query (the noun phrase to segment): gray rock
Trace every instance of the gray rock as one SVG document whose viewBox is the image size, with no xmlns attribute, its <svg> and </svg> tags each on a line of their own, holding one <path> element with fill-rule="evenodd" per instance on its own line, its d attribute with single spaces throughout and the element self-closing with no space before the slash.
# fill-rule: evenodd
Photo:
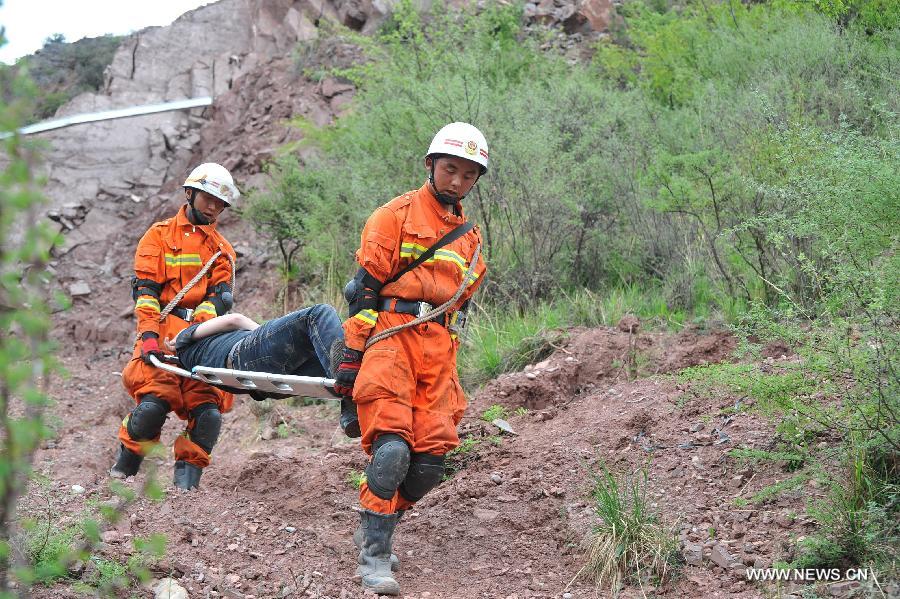
<svg viewBox="0 0 900 599">
<path fill-rule="evenodd" d="M 473 515 L 477 520 L 489 522 L 494 520 L 499 517 L 500 513 L 498 511 L 481 508 L 474 508 Z"/>
<path fill-rule="evenodd" d="M 89 285 L 84 281 L 77 281 L 77 282 L 70 284 L 68 288 L 70 296 L 75 297 L 82 296 L 86 296 L 91 294 L 91 289 Z"/>
<path fill-rule="evenodd" d="M 76 560 L 70 563 L 67 567 L 67 571 L 69 575 L 75 578 L 80 577 L 85 570 L 85 562 L 81 560 Z"/>
<path fill-rule="evenodd" d="M 684 543 L 682 553 L 686 563 L 689 565 L 698 566 L 702 565 L 703 561 L 703 548 L 701 544 L 688 541 Z"/>
<path fill-rule="evenodd" d="M 710 556 L 711 561 L 724 569 L 728 569 L 730 565 L 740 561 L 730 553 L 728 547 L 722 543 L 717 543 L 712 548 Z"/>
<path fill-rule="evenodd" d="M 514 435 L 519 435 L 511 426 L 507 421 L 503 419 L 498 418 L 493 420 L 492 419 L 492 424 L 503 432 Z"/>
<path fill-rule="evenodd" d="M 323 96 L 327 98 L 331 98 L 340 94 L 356 90 L 352 84 L 340 82 L 333 78 L 326 78 L 322 83 L 322 87 L 321 87 Z"/>
<path fill-rule="evenodd" d="M 373 31 L 385 19 L 387 2 L 368 0 L 349 2 L 342 0 L 220 0 L 184 14 L 169 26 L 144 29 L 124 38 L 106 72 L 103 88 L 97 92 L 83 93 L 59 108 L 58 117 L 210 95 L 217 99 L 233 90 L 235 82 L 274 57 L 289 55 L 299 40 L 311 40 L 319 35 L 315 24 L 319 19 L 340 20 L 339 9 L 364 24 L 363 33 Z M 56 255 L 61 255 L 87 240 L 98 242 L 97 247 L 117 251 L 110 241 L 121 234 L 122 226 L 106 227 L 67 239 L 82 228 L 99 207 L 109 204 L 121 211 L 123 200 L 133 207 L 130 197 L 142 198 L 146 204 L 163 183 L 183 180 L 190 167 L 200 138 L 198 128 L 211 120 L 214 111 L 200 108 L 187 111 L 175 111 L 55 130 L 40 135 L 48 142 L 45 156 L 46 194 L 50 199 L 49 214 L 67 230 L 65 242 Z M 340 95 L 344 90 L 341 84 L 332 91 Z"/>
<path fill-rule="evenodd" d="M 171 578 L 165 578 L 158 583 L 154 589 L 154 599 L 189 599 L 189 596 L 185 588 L 183 587 Z"/>
<path fill-rule="evenodd" d="M 836 597 L 850 597 L 861 587 L 860 582 L 854 580 L 852 581 L 844 581 L 828 585 L 828 591 L 831 596 Z"/>
<path fill-rule="evenodd" d="M 780 514 L 776 519 L 776 523 L 783 528 L 790 528 L 794 523 L 794 517 L 789 514 Z"/>
<path fill-rule="evenodd" d="M 699 431 L 703 430 L 705 425 L 701 422 L 700 422 L 693 424 L 690 428 L 690 432 L 693 433 L 699 432 Z"/>
<path fill-rule="evenodd" d="M 121 541 L 121 536 L 119 532 L 115 530 L 108 530 L 101 533 L 101 540 L 105 543 L 113 544 Z"/>
</svg>

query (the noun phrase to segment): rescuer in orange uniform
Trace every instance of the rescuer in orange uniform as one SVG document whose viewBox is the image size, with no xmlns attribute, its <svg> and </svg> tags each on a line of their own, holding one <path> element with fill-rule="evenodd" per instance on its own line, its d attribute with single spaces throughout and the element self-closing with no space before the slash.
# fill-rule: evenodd
<svg viewBox="0 0 900 599">
<path fill-rule="evenodd" d="M 194 169 L 183 185 L 187 202 L 174 217 L 153 224 L 139 242 L 135 256 L 135 276 L 132 282 L 138 336 L 132 358 L 122 373 L 124 385 L 137 404 L 121 425 L 118 436 L 121 442 L 110 475 L 119 478 L 136 475 L 148 445 L 157 442 L 169 411 L 188 423 L 185 432 L 175 440 L 175 487 L 186 490 L 197 487 L 202 471 L 210 462 L 210 454 L 221 430 L 221 414 L 231 410 L 233 395 L 203 383 L 168 373 L 151 365 L 149 356 L 163 357 L 163 339 L 172 339 L 190 324 L 204 321 L 229 311 L 233 302 L 234 249 L 216 229 L 216 220 L 225 207 L 231 206 L 240 195 L 229 172 L 219 164 L 205 163 Z M 210 261 L 208 271 L 193 284 L 170 313 L 160 321 L 161 312 Z"/>
<path fill-rule="evenodd" d="M 361 269 L 345 290 L 352 316 L 344 322 L 345 344 L 342 361 L 336 373 L 336 391 L 352 397 L 357 406 L 364 450 L 371 456 L 360 491 L 361 523 L 353 538 L 360 550 L 358 571 L 364 587 L 382 594 L 399 594 L 400 588 L 391 571 L 398 563 L 390 548 L 394 530 L 401 514 L 442 481 L 445 455 L 459 444 L 456 429 L 467 403 L 458 379 L 456 325 L 464 318 L 468 300 L 482 281 L 486 268 L 481 256 L 464 284 L 463 280 L 482 238 L 467 222 L 460 203 L 488 168 L 488 148 L 485 138 L 473 125 L 453 122 L 440 130 L 433 140 L 424 161 L 430 177 L 420 189 L 401 195 L 376 210 L 365 224 L 356 257 Z M 463 284 L 467 288 L 446 314 L 401 331 L 366 348 L 370 336 L 412 320 L 451 299 Z M 467 232 L 436 250 L 431 258 L 409 270 L 403 271 L 437 241 L 458 227 Z"/>
</svg>

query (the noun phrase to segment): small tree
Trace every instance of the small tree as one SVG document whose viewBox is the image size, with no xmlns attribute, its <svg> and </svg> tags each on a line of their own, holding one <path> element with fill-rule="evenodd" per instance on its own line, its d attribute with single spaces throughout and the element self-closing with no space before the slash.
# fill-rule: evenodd
<svg viewBox="0 0 900 599">
<path fill-rule="evenodd" d="M 244 214 L 276 246 L 280 260 L 279 271 L 283 286 L 282 293 L 283 309 L 286 313 L 291 307 L 290 287 L 299 280 L 301 273 L 299 259 L 306 244 L 306 237 L 309 233 L 309 214 L 311 202 L 325 193 L 325 180 L 316 173 L 304 172 L 296 157 L 288 154 L 280 157 L 266 167 L 270 183 L 267 189 L 258 190 L 250 194 Z"/>
<path fill-rule="evenodd" d="M 48 582 L 66 575 L 68 564 L 79 559 L 86 560 L 100 538 L 101 524 L 90 517 L 64 530 L 54 530 L 52 544 L 49 540 L 55 523 L 47 521 L 42 544 L 36 548 L 31 542 L 35 528 L 18 510 L 19 499 L 25 495 L 32 472 L 32 460 L 40 442 L 53 434 L 46 424 L 45 411 L 52 404 L 48 395 L 51 375 L 59 370 L 49 335 L 52 326 L 50 296 L 51 272 L 47 269 L 51 248 L 61 239 L 50 228 L 41 214 L 45 199 L 41 192 L 42 182 L 34 177 L 34 168 L 40 157 L 36 149 L 15 132 L 31 113 L 36 92 L 32 81 L 16 69 L 0 65 L 0 134 L 3 147 L 0 163 L 0 599 L 17 596 L 28 597 L 31 586 L 38 582 Z M 162 556 L 166 537 L 154 535 L 148 539 L 134 539 L 135 553 L 122 571 L 134 579 L 150 580 L 145 562 Z M 111 491 L 122 499 L 115 507 L 106 506 L 98 510 L 106 524 L 114 523 L 137 496 L 134 491 L 119 483 L 110 485 Z M 155 481 L 152 464 L 141 491 L 152 499 L 161 499 L 161 491 Z M 102 596 L 114 595 L 117 580 L 100 580 L 94 589 Z M 65 304 L 65 297 L 55 297 L 56 304 Z M 6 41 L 0 28 L 0 47 Z"/>
<path fill-rule="evenodd" d="M 39 213 L 43 198 L 32 171 L 38 154 L 16 134 L 3 140 L 4 150 L 3 167 L 0 173 L 0 445 L 0 596 L 7 596 L 13 586 L 10 574 L 15 567 L 18 579 L 28 582 L 28 565 L 20 554 L 13 550 L 12 538 L 15 534 L 17 501 L 26 489 L 34 453 L 40 442 L 49 433 L 44 421 L 44 408 L 48 405 L 47 390 L 49 376 L 55 369 L 49 333 L 51 312 L 47 296 L 50 273 L 46 268 L 56 236 L 42 220 Z M 34 94 L 30 83 L 5 66 L 0 76 L 3 87 L 0 106 L 0 133 L 13 133 L 30 109 L 29 102 Z M 0 46 L 5 42 L 0 29 Z"/>
</svg>

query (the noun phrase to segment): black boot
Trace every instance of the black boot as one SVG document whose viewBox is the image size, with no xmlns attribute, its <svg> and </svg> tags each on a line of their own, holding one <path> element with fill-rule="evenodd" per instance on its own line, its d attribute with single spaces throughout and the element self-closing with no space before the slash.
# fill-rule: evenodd
<svg viewBox="0 0 900 599">
<path fill-rule="evenodd" d="M 355 531 L 352 538 L 354 543 L 358 549 L 362 550 L 363 538 L 363 534 L 362 521 Z M 392 552 L 390 556 L 391 569 L 394 573 L 400 570 L 400 562 L 398 556 Z M 406 510 L 400 510 L 396 513 L 397 517 L 397 524 L 401 520 Z"/>
<path fill-rule="evenodd" d="M 143 456 L 135 453 L 124 446 L 121 443 L 116 455 L 116 460 L 109 473 L 114 478 L 122 479 L 136 475 L 143 460 Z"/>
<path fill-rule="evenodd" d="M 180 460 L 175 462 L 174 469 L 174 484 L 176 488 L 184 490 L 190 490 L 198 487 L 200 478 L 202 473 L 202 469 L 193 464 Z"/>
<path fill-rule="evenodd" d="M 358 559 L 357 574 L 361 576 L 362 588 L 371 590 L 378 594 L 393 595 L 400 595 L 400 586 L 393 577 L 390 558 L 392 551 L 391 547 L 393 534 L 398 520 L 398 514 L 385 515 L 367 510 L 361 511 L 362 545 Z"/>
<path fill-rule="evenodd" d="M 350 398 L 343 398 L 341 401 L 340 426 L 347 437 L 352 438 L 361 438 L 361 430 L 358 418 L 356 405 Z"/>
</svg>

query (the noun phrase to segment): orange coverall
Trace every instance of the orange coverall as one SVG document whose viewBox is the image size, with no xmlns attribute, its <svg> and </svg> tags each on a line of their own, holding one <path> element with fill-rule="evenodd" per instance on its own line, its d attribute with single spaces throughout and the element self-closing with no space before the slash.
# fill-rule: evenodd
<svg viewBox="0 0 900 599">
<path fill-rule="evenodd" d="M 409 445 L 412 452 L 444 455 L 459 444 L 456 428 L 467 405 L 458 377 L 456 362 L 458 340 L 442 324 L 427 322 L 402 331 L 366 349 L 354 387 L 353 399 L 358 409 L 363 448 L 369 455 L 376 436 L 389 433 L 400 435 Z M 360 248 L 356 254 L 357 262 L 381 282 L 390 279 L 448 232 L 466 221 L 464 214 L 458 216 L 445 210 L 427 185 L 398 197 L 374 211 L 363 229 Z M 436 307 L 451 299 L 461 285 L 477 245 L 482 241 L 476 226 L 460 238 L 436 251 L 435 256 L 381 289 L 380 296 L 427 302 Z M 349 348 L 362 351 L 370 335 L 414 319 L 414 315 L 385 311 L 363 310 L 344 322 L 345 343 Z M 391 513 L 412 505 L 396 492 L 391 501 L 377 497 L 364 482 L 360 490 L 360 502 L 364 508 L 381 513 Z M 448 313 L 459 309 L 481 284 L 486 267 L 480 255 L 466 290 Z"/>
<path fill-rule="evenodd" d="M 188 421 L 187 431 L 194 428 L 189 412 L 202 403 L 214 403 L 223 414 L 231 409 L 234 395 L 202 383 L 166 372 L 144 362 L 141 357 L 140 336 L 147 331 L 158 333 L 161 350 L 165 338 L 173 338 L 190 324 L 170 313 L 163 322 L 159 321 L 160 312 L 199 271 L 217 251 L 223 252 L 213 265 L 179 302 L 180 307 L 194 309 L 192 323 L 201 322 L 217 316 L 215 305 L 205 299 L 212 287 L 220 283 L 232 283 L 232 265 L 227 256 L 236 257 L 232 246 L 216 229 L 215 225 L 193 225 L 188 221 L 185 204 L 176 216 L 153 224 L 139 242 L 135 256 L 135 274 L 140 279 L 149 279 L 163 286 L 158 300 L 151 295 L 141 295 L 136 299 L 137 339 L 132 358 L 122 373 L 124 386 L 138 404 L 145 394 L 151 394 L 167 402 L 180 419 Z M 211 457 L 185 434 L 176 439 L 174 450 L 175 458 L 203 468 L 209 464 Z M 143 456 L 142 443 L 131 439 L 126 429 L 127 417 L 119 429 L 118 437 L 125 447 Z"/>
</svg>

